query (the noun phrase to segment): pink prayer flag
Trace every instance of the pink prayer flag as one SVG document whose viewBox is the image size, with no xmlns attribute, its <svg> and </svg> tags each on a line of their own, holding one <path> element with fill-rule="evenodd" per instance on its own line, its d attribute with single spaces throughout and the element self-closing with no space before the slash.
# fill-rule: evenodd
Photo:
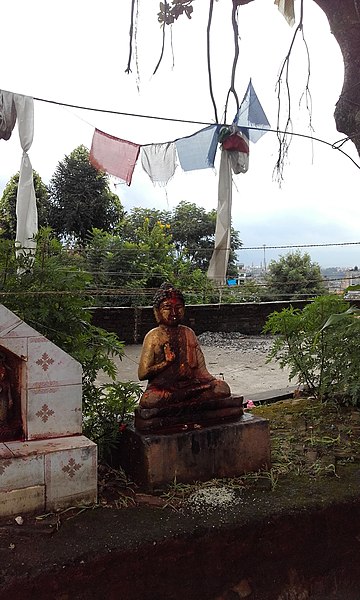
<svg viewBox="0 0 360 600">
<path fill-rule="evenodd" d="M 139 145 L 129 141 L 123 140 L 95 129 L 90 152 L 90 162 L 97 169 L 115 176 L 125 181 L 129 187 L 131 183 L 133 173 L 140 149 Z"/>
</svg>

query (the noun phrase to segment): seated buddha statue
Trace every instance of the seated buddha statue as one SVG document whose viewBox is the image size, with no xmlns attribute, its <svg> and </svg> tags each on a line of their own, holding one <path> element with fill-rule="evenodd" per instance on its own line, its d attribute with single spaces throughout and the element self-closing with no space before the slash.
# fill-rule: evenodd
<svg viewBox="0 0 360 600">
<path fill-rule="evenodd" d="M 201 422 L 218 420 L 243 415 L 242 397 L 232 396 L 228 384 L 210 374 L 206 367 L 204 356 L 194 331 L 190 328 L 181 324 L 184 318 L 185 302 L 182 293 L 170 284 L 164 283 L 154 296 L 153 310 L 158 326 L 148 332 L 144 339 L 138 372 L 139 380 L 148 380 L 148 384 L 140 400 L 140 407 L 136 410 L 135 425 L 137 429 L 148 430 L 181 424 L 187 425 Z"/>
</svg>

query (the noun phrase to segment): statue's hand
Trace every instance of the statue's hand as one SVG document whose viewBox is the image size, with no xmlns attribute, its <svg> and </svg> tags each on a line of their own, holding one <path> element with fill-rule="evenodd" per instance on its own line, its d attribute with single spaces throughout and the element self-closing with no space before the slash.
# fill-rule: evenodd
<svg viewBox="0 0 360 600">
<path fill-rule="evenodd" d="M 172 351 L 169 343 L 165 343 L 164 346 L 164 353 L 166 362 L 171 363 L 175 360 L 175 355 L 173 351 Z"/>
</svg>

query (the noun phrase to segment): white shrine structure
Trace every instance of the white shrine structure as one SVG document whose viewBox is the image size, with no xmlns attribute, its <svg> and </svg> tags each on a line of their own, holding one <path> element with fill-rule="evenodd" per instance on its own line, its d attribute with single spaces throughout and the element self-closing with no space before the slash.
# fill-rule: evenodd
<svg viewBox="0 0 360 600">
<path fill-rule="evenodd" d="M 13 406 L 9 409 L 6 423 L 0 423 L 0 516 L 17 515 L 27 512 L 48 512 L 75 505 L 97 503 L 97 446 L 82 434 L 82 371 L 80 363 L 36 331 L 4 306 L 0 304 L 0 364 L 5 366 L 7 384 L 11 391 Z M 3 386 L 0 381 L 0 402 L 7 402 L 3 394 Z"/>
</svg>

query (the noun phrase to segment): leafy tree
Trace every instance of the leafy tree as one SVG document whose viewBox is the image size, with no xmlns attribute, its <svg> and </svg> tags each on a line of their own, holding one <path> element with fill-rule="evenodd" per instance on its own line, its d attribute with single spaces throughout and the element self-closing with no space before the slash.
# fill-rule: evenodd
<svg viewBox="0 0 360 600">
<path fill-rule="evenodd" d="M 19 172 L 10 178 L 5 188 L 2 196 L 0 200 L 0 233 L 1 237 L 6 239 L 15 240 L 16 236 L 16 202 L 19 177 Z M 33 177 L 37 208 L 38 212 L 38 221 L 39 227 L 47 227 L 49 218 L 49 194 L 47 186 L 43 182 L 39 174 L 33 170 Z"/>
<path fill-rule="evenodd" d="M 311 256 L 307 253 L 301 254 L 300 250 L 295 252 L 290 252 L 276 261 L 274 260 L 270 262 L 268 270 L 267 280 L 269 293 L 277 297 L 282 296 L 286 299 L 295 299 L 305 295 L 310 295 L 317 296 L 326 292 L 319 265 L 311 261 Z"/>
<path fill-rule="evenodd" d="M 147 217 L 142 225 L 132 232 L 131 238 L 136 241 L 128 241 L 120 236 L 107 233 L 100 230 L 94 229 L 86 249 L 87 264 L 90 271 L 95 271 L 94 280 L 97 285 L 115 288 L 121 298 L 121 303 L 129 304 L 133 303 L 133 295 L 136 295 L 137 304 L 148 304 L 148 298 L 138 291 L 147 288 L 159 287 L 162 282 L 175 275 L 178 261 L 169 231 L 169 225 L 165 225 L 158 221 L 152 226 Z M 107 298 L 107 302 L 112 302 L 111 298 Z M 127 289 L 131 294 L 126 294 Z M 114 300 L 119 301 L 115 296 Z"/>
<path fill-rule="evenodd" d="M 171 229 L 175 246 L 180 256 L 188 256 L 195 267 L 203 269 L 207 269 L 214 244 L 214 237 L 216 221 L 216 211 L 207 212 L 204 208 L 200 207 L 193 203 L 182 201 L 175 208 L 171 216 Z"/>
<path fill-rule="evenodd" d="M 49 222 L 55 233 L 63 238 L 78 242 L 81 246 L 85 245 L 86 238 L 92 228 L 96 227 L 105 231 L 113 231 L 119 221 L 123 216 L 123 208 L 119 199 L 110 189 L 107 175 L 96 170 L 89 161 L 89 151 L 83 146 L 79 146 L 69 156 L 65 156 L 64 160 L 58 164 L 49 186 L 50 196 L 50 207 Z"/>
<path fill-rule="evenodd" d="M 214 245 L 216 221 L 217 213 L 215 209 L 208 212 L 205 209 L 187 201 L 181 201 L 175 208 L 171 215 L 170 224 L 173 238 L 175 246 L 181 256 L 185 254 L 188 256 L 195 267 L 205 270 L 208 268 Z M 239 237 L 239 233 L 232 228 L 231 231 L 231 252 L 229 262 L 229 272 L 236 263 L 236 256 L 235 251 L 241 247 L 242 243 Z"/>
<path fill-rule="evenodd" d="M 156 221 L 152 226 L 149 218 L 145 218 L 143 225 L 134 231 L 132 237 L 137 242 L 124 240 L 120 236 L 107 233 L 100 230 L 94 229 L 85 251 L 87 268 L 93 275 L 95 285 L 104 289 L 100 300 L 102 304 L 131 305 L 148 305 L 153 292 L 153 288 L 157 288 L 164 280 L 169 281 L 190 293 L 193 302 L 203 302 L 218 301 L 218 297 L 211 282 L 207 278 L 206 273 L 195 267 L 187 256 L 179 257 L 172 240 L 170 225 Z M 106 293 L 111 287 L 111 295 Z"/>
<path fill-rule="evenodd" d="M 150 228 L 154 227 L 157 222 L 164 224 L 169 224 L 171 217 L 171 212 L 139 207 L 133 207 L 129 213 L 125 215 L 123 220 L 117 230 L 119 234 L 124 240 L 137 243 L 139 240 L 138 234 L 142 229 L 145 222 L 147 222 Z"/>
<path fill-rule="evenodd" d="M 126 216 L 119 229 L 119 234 L 128 241 L 139 242 L 142 235 L 143 225 L 146 221 L 150 228 L 159 223 L 168 228 L 179 259 L 191 262 L 194 268 L 198 268 L 204 271 L 207 270 L 214 246 L 214 238 L 216 222 L 216 211 L 212 210 L 208 212 L 194 203 L 182 201 L 171 211 L 160 211 L 156 209 L 149 209 L 135 208 Z M 231 229 L 231 253 L 229 263 L 229 272 L 233 272 L 236 262 L 236 250 L 242 246 L 238 231 Z"/>
</svg>

